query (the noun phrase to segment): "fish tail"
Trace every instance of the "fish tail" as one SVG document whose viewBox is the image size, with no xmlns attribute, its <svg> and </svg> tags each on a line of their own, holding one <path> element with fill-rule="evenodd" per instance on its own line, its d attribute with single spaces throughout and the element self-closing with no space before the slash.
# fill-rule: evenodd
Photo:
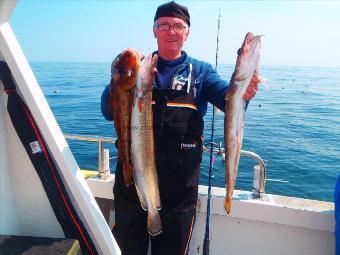
<svg viewBox="0 0 340 255">
<path fill-rule="evenodd" d="M 159 235 L 162 231 L 162 224 L 160 216 L 158 212 L 157 211 L 154 213 L 153 214 L 149 212 L 148 211 L 147 225 L 148 231 L 150 235 L 154 236 Z"/>
<path fill-rule="evenodd" d="M 231 199 L 227 197 L 225 199 L 224 206 L 225 210 L 229 215 L 231 211 Z"/>
</svg>

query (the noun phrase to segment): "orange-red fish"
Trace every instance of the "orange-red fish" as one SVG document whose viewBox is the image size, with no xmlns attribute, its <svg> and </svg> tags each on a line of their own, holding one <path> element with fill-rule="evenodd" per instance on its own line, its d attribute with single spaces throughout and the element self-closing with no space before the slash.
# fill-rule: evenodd
<svg viewBox="0 0 340 255">
<path fill-rule="evenodd" d="M 243 97 L 247 89 L 254 74 L 256 78 L 260 81 L 259 72 L 259 66 L 261 43 L 261 36 L 255 36 L 253 33 L 249 32 L 246 36 L 241 48 L 239 50 L 235 69 L 230 82 L 228 91 L 225 98 L 226 102 L 225 109 L 225 119 L 224 123 L 225 127 L 225 137 L 226 181 L 226 196 L 224 205 L 225 211 L 229 214 L 231 210 L 231 202 L 237 175 L 239 161 L 243 138 L 244 126 L 244 118 L 246 107 L 246 102 Z"/>
<path fill-rule="evenodd" d="M 125 184 L 126 186 L 130 186 L 133 182 L 133 170 L 130 152 L 131 148 L 131 116 L 133 96 L 133 90 L 136 85 L 138 73 L 141 63 L 139 53 L 132 49 L 127 49 L 118 55 L 113 62 L 111 70 L 112 72 L 112 76 L 110 84 L 110 107 L 113 113 L 114 124 L 118 138 L 118 159 L 123 165 L 123 172 Z"/>
</svg>

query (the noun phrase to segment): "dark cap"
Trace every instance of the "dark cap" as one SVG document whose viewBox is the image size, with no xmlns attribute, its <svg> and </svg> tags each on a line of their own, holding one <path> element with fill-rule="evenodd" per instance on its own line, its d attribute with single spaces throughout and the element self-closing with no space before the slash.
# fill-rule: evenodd
<svg viewBox="0 0 340 255">
<path fill-rule="evenodd" d="M 154 18 L 154 23 L 158 18 L 163 17 L 174 17 L 179 18 L 185 21 L 188 26 L 190 27 L 190 16 L 187 7 L 183 6 L 178 4 L 173 1 L 166 3 L 158 7 Z"/>
</svg>

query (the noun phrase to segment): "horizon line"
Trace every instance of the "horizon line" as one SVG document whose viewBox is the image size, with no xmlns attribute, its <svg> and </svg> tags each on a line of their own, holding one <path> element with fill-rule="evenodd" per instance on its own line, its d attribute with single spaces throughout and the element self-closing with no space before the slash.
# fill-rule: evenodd
<svg viewBox="0 0 340 255">
<path fill-rule="evenodd" d="M 67 60 L 35 60 L 31 61 L 27 61 L 31 64 L 38 63 L 107 63 L 111 64 L 113 62 L 111 61 L 89 61 L 71 60 L 73 61 Z M 288 64 L 261 64 L 261 67 L 272 66 L 276 66 L 295 67 L 313 67 L 332 68 L 340 68 L 340 66 L 324 65 L 304 65 L 294 64 L 296 65 Z M 222 65 L 235 66 L 235 62 L 234 64 L 226 63 L 219 63 L 219 65 Z"/>
</svg>

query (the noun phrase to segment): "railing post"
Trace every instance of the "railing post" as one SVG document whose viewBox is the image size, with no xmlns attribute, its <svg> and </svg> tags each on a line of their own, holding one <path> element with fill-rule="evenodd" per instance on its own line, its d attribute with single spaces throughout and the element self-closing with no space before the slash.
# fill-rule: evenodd
<svg viewBox="0 0 340 255">
<path fill-rule="evenodd" d="M 253 189 L 252 187 L 253 197 L 256 198 L 262 198 L 265 192 L 266 171 L 266 165 L 262 159 L 258 155 L 253 152 L 242 150 L 241 152 L 241 156 L 246 156 L 255 159 L 258 163 L 259 164 L 254 166 Z"/>
<path fill-rule="evenodd" d="M 104 170 L 103 169 L 103 157 L 104 151 L 103 153 L 104 149 L 103 142 L 101 141 L 99 141 L 98 144 L 99 145 L 98 150 L 98 166 L 99 176 L 101 177 Z"/>
<path fill-rule="evenodd" d="M 109 175 L 110 174 L 109 167 L 109 149 L 104 149 L 103 142 L 101 141 L 99 141 L 99 146 L 98 151 L 99 149 L 98 156 L 98 161 L 99 168 L 98 166 L 99 177 L 102 179 L 106 179 Z"/>
<path fill-rule="evenodd" d="M 253 184 L 252 191 L 254 199 L 255 198 L 259 198 L 260 196 L 260 184 L 261 176 L 260 167 L 259 165 L 255 165 L 254 167 Z"/>
<path fill-rule="evenodd" d="M 265 191 L 265 169 L 260 169 L 264 166 L 259 165 L 255 165 L 254 167 L 253 186 L 252 190 L 254 199 L 255 198 L 262 198 L 265 192 L 264 189 Z"/>
<path fill-rule="evenodd" d="M 109 159 L 110 159 L 109 154 L 109 149 L 104 149 L 103 156 L 103 170 L 102 168 L 103 172 L 100 174 L 102 174 L 101 178 L 104 179 L 106 179 L 110 174 Z"/>
</svg>

